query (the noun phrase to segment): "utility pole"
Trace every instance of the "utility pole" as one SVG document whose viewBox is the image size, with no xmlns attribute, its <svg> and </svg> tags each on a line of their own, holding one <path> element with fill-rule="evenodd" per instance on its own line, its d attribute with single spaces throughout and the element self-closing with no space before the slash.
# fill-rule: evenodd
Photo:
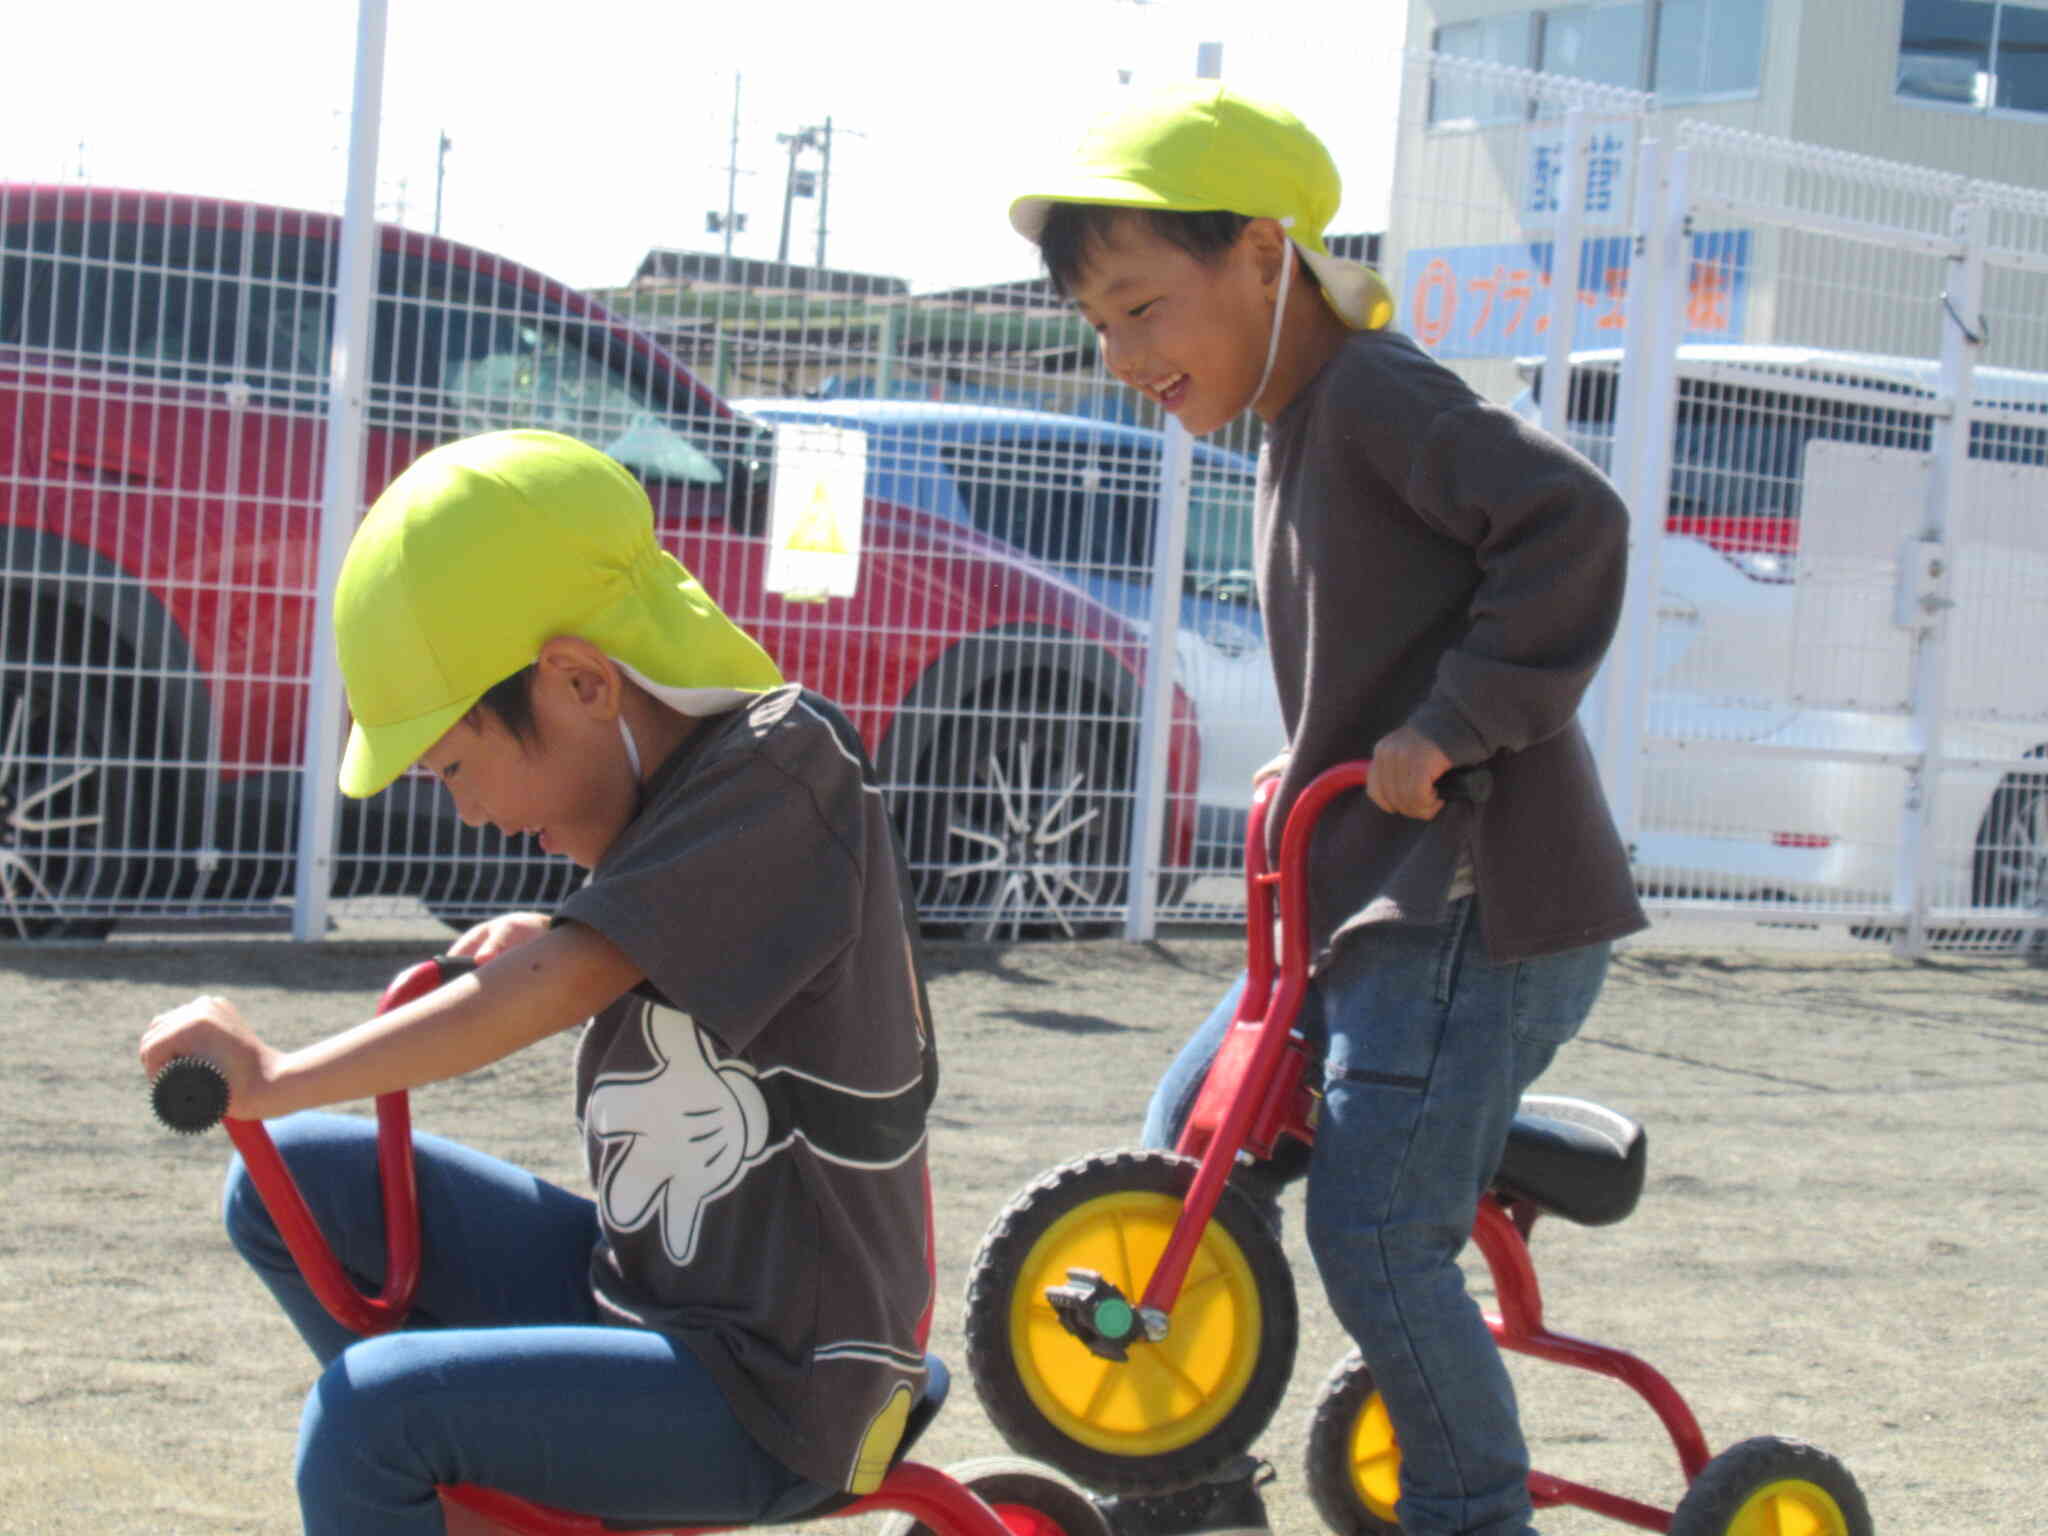
<svg viewBox="0 0 2048 1536">
<path fill-rule="evenodd" d="M 447 154 L 452 146 L 452 141 L 444 129 L 439 135 L 436 172 L 433 229 L 434 235 L 439 235 L 442 227 L 443 197 L 445 182 L 445 167 Z"/>
<path fill-rule="evenodd" d="M 738 172 L 737 160 L 740 118 L 741 74 L 735 71 L 727 172 L 727 193 L 725 214 L 722 226 L 723 238 L 721 280 L 728 280 L 736 218 L 736 180 Z"/>
<path fill-rule="evenodd" d="M 812 196 L 815 190 L 815 173 L 798 171 L 798 157 L 804 149 L 814 147 L 817 130 L 807 126 L 794 133 L 778 134 L 777 141 L 787 149 L 788 157 L 777 261 L 785 266 L 789 258 L 790 230 L 793 201 L 799 193 L 800 177 L 802 181 L 801 195 Z"/>
<path fill-rule="evenodd" d="M 816 264 L 821 270 L 825 267 L 828 226 L 829 188 L 832 146 L 835 130 L 832 118 L 828 115 L 821 125 L 806 126 L 793 133 L 777 134 L 777 140 L 788 152 L 781 232 L 777 260 L 785 264 L 789 261 L 790 229 L 794 198 L 815 196 L 819 202 L 816 237 Z M 818 171 L 798 168 L 798 158 L 804 150 L 815 150 L 822 156 Z M 837 130 L 841 132 L 853 132 L 859 137 L 859 130 Z"/>
<path fill-rule="evenodd" d="M 831 115 L 827 115 L 823 123 L 819 145 L 821 153 L 821 168 L 819 176 L 819 201 L 816 238 L 817 244 L 816 267 L 822 272 L 826 266 L 827 217 L 828 211 L 833 127 Z"/>
</svg>

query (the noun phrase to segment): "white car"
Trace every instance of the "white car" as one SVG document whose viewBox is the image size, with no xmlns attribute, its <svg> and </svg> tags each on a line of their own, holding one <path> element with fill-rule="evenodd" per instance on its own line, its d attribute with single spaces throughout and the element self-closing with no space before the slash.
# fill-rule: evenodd
<svg viewBox="0 0 2048 1536">
<path fill-rule="evenodd" d="M 1935 363 L 1780 347 L 1689 345 L 1680 348 L 1671 499 L 1662 546 L 1635 853 L 1638 878 L 1648 893 L 1669 899 L 1778 897 L 1850 915 L 1893 907 L 1912 766 L 1927 745 L 1913 711 L 1915 631 L 1900 620 L 1900 570 L 1910 568 L 1925 514 Z M 2038 664 L 2048 593 L 2048 376 L 1976 369 L 1978 411 L 1959 495 L 1928 595 L 1952 604 L 1932 806 L 1933 908 L 2038 910 L 2048 895 L 2048 774 L 2025 764 L 2048 753 L 2048 672 Z M 1605 467 L 1612 444 L 1619 350 L 1575 353 L 1567 439 Z M 1536 420 L 1541 365 L 1530 361 L 1515 409 Z"/>
</svg>

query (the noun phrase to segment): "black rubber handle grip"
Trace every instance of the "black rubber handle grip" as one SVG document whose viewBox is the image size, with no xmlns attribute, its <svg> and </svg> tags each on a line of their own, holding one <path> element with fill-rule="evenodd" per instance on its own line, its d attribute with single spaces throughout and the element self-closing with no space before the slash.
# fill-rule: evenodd
<svg viewBox="0 0 2048 1536">
<path fill-rule="evenodd" d="M 173 1059 L 158 1072 L 151 1085 L 151 1105 L 158 1120 L 168 1128 L 182 1134 L 197 1134 L 212 1129 L 225 1115 L 230 1097 L 226 1077 L 212 1062 L 192 1056 Z"/>
<path fill-rule="evenodd" d="M 151 1106 L 158 1120 L 168 1128 L 182 1134 L 199 1134 L 211 1129 L 227 1114 L 229 1093 L 225 1075 L 211 1062 L 199 1057 L 174 1058 L 158 1072 L 150 1088 Z M 476 969 L 476 962 L 467 958 L 444 955 L 434 958 L 439 971 L 437 985 Z"/>
<path fill-rule="evenodd" d="M 1445 802 L 1462 801 L 1477 805 L 1486 803 L 1492 793 L 1493 779 L 1490 770 L 1479 765 L 1451 769 L 1440 776 L 1435 785 L 1438 794 Z"/>
</svg>

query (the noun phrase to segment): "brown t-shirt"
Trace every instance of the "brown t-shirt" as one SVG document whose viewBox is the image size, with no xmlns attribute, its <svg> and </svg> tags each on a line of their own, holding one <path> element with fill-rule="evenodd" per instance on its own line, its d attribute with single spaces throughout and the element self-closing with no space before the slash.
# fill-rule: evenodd
<svg viewBox="0 0 2048 1536">
<path fill-rule="evenodd" d="M 828 703 L 788 686 L 705 722 L 650 780 L 641 811 L 558 915 L 599 930 L 640 965 L 647 981 L 592 1020 L 578 1049 L 576 1103 L 603 1230 L 590 1270 L 601 1313 L 676 1336 L 710 1369 L 749 1432 L 799 1474 L 859 1493 L 879 1480 L 924 1377 L 920 1324 L 929 1304 L 925 1113 L 936 1070 L 923 989 L 888 812 L 854 732 Z"/>
<path fill-rule="evenodd" d="M 1496 782 L 1483 807 L 1452 803 L 1431 822 L 1384 814 L 1359 795 L 1326 812 L 1311 851 L 1312 944 L 1319 955 L 1337 935 L 1373 921 L 1437 922 L 1461 852 L 1469 852 L 1486 949 L 1496 962 L 1529 958 L 1624 935 L 1646 924 L 1576 711 L 1618 623 L 1627 564 L 1628 512 L 1610 485 L 1586 459 L 1490 403 L 1396 332 L 1357 332 L 1272 424 L 1260 462 L 1255 522 L 1260 597 L 1292 756 L 1270 825 L 1275 853 L 1285 810 L 1314 775 L 1338 762 L 1369 756 L 1380 738 L 1409 723 L 1462 765 L 1487 761 Z"/>
</svg>

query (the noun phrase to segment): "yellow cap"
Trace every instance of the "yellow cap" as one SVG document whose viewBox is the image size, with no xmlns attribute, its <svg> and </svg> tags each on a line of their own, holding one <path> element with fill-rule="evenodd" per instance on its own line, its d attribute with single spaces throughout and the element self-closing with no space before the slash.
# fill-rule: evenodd
<svg viewBox="0 0 2048 1536">
<path fill-rule="evenodd" d="M 561 434 L 521 429 L 467 438 L 427 452 L 390 483 L 354 534 L 334 594 L 336 643 L 353 722 L 339 778 L 343 793 L 360 798 L 379 791 L 408 768 L 491 688 L 535 661 L 543 642 L 558 635 L 580 636 L 603 650 L 670 704 L 687 713 L 709 715 L 783 682 L 760 645 L 731 622 L 690 573 L 657 545 L 648 495 L 628 471 L 598 450 Z"/>
<path fill-rule="evenodd" d="M 1341 201 L 1341 179 L 1326 147 L 1291 112 L 1247 98 L 1210 79 L 1171 85 L 1142 94 L 1098 118 L 1060 169 L 1010 206 L 1011 223 L 1023 235 L 1037 242 L 1053 203 L 1075 203 L 1194 212 L 1219 211 L 1282 221 L 1333 310 L 1355 330 L 1383 329 L 1393 319 L 1392 295 L 1377 271 L 1364 263 L 1331 255 L 1322 238 Z"/>
</svg>

